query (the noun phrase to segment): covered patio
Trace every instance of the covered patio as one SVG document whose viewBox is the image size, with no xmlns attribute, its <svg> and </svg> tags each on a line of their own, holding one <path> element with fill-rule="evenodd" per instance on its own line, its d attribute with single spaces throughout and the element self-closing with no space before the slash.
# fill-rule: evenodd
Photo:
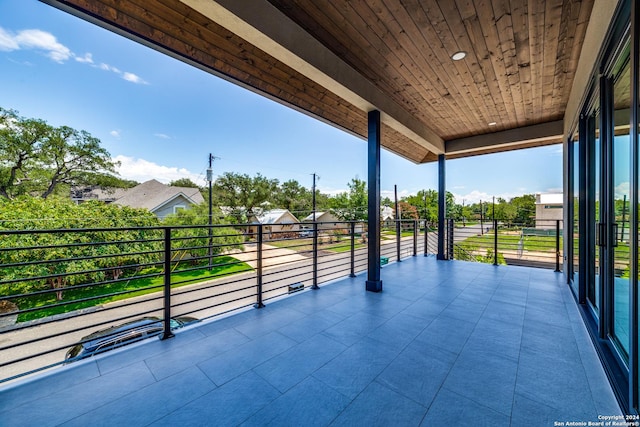
<svg viewBox="0 0 640 427">
<path fill-rule="evenodd" d="M 604 417 L 622 415 L 563 274 L 540 269 L 437 260 L 433 257 L 416 256 L 383 267 L 384 292 L 364 292 L 362 277 L 348 278 L 276 301 L 259 310 L 252 309 L 188 328 L 167 340 L 151 340 L 4 385 L 0 390 L 0 424 L 13 426 L 98 425 L 451 425 L 554 425 L 554 421 L 598 422 Z"/>
</svg>

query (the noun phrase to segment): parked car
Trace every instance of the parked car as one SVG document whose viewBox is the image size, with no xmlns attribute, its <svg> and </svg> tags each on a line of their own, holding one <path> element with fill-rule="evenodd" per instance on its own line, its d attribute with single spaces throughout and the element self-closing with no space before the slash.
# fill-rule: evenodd
<svg viewBox="0 0 640 427">
<path fill-rule="evenodd" d="M 82 338 L 80 342 L 69 349 L 66 354 L 65 360 L 69 362 L 86 358 L 151 337 L 156 336 L 161 334 L 163 330 L 163 323 L 162 319 L 155 317 L 144 317 L 139 319 L 134 320 L 94 332 Z M 191 317 L 184 316 L 169 319 L 172 330 L 182 327 L 199 319 Z"/>
<path fill-rule="evenodd" d="M 313 230 L 314 229 L 303 226 L 300 230 L 299 235 L 301 238 L 313 237 Z"/>
</svg>

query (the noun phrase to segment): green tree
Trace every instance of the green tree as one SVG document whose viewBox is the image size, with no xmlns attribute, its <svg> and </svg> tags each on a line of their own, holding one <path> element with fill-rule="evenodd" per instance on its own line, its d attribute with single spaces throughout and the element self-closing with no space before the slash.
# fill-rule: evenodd
<svg viewBox="0 0 640 427">
<path fill-rule="evenodd" d="M 299 218 L 305 218 L 312 210 L 312 191 L 310 191 L 301 185 L 295 180 L 288 180 L 281 184 L 275 196 L 275 203 L 277 207 L 287 209 Z M 316 205 L 318 205 L 318 200 L 316 200 Z"/>
<path fill-rule="evenodd" d="M 254 177 L 250 177 L 249 175 L 230 172 L 226 172 L 216 180 L 214 186 L 214 191 L 218 202 L 222 206 L 228 207 L 236 218 L 244 218 L 259 212 L 256 211 L 267 202 L 273 200 L 278 188 L 278 179 L 269 179 L 259 174 Z"/>
<path fill-rule="evenodd" d="M 208 255 L 209 228 L 205 227 L 195 227 L 193 228 L 177 228 L 172 231 L 172 248 L 182 252 L 181 258 L 185 255 L 194 260 L 202 259 Z M 219 225 L 227 224 L 219 208 L 214 207 L 212 218 L 212 254 L 217 255 L 233 249 L 242 249 L 242 234 L 232 227 L 220 227 Z M 208 225 L 208 203 L 202 203 L 187 209 L 180 210 L 174 214 L 168 215 L 163 221 L 164 225 L 175 226 L 197 226 Z"/>
<path fill-rule="evenodd" d="M 524 195 L 515 197 L 510 200 L 510 204 L 514 207 L 516 212 L 514 219 L 516 223 L 521 224 L 527 226 L 533 226 L 535 221 L 535 213 L 536 211 L 535 206 L 536 198 L 534 194 L 526 194 Z"/>
<path fill-rule="evenodd" d="M 20 117 L 16 111 L 0 108 L 0 197 L 13 198 L 22 194 L 36 194 L 43 198 L 47 198 L 60 186 L 83 185 L 91 185 L 106 177 L 114 174 L 117 163 L 112 161 L 108 152 L 100 145 L 100 141 L 85 131 L 79 131 L 66 126 L 54 127 L 41 120 Z"/>
<path fill-rule="evenodd" d="M 169 186 L 177 187 L 192 188 L 201 188 L 190 179 L 188 178 L 179 178 L 181 179 L 174 180 L 169 183 Z"/>
<path fill-rule="evenodd" d="M 0 271 L 0 280 L 26 279 L 0 291 L 0 296 L 49 289 L 55 290 L 57 299 L 61 301 L 65 287 L 81 284 L 86 284 L 107 279 L 117 279 L 126 274 L 133 274 L 138 270 L 138 266 L 159 261 L 159 231 L 142 229 L 125 230 L 121 227 L 146 227 L 159 225 L 157 218 L 147 210 L 110 205 L 95 201 L 91 201 L 76 205 L 67 198 L 53 197 L 46 199 L 28 196 L 22 196 L 12 200 L 0 198 L 0 230 L 41 230 L 68 229 L 63 232 L 34 232 L 27 234 L 4 234 L 0 240 L 0 249 L 12 248 L 12 251 L 0 251 L 0 263 L 4 266 Z M 86 228 L 100 228 L 115 229 L 97 231 Z"/>
<path fill-rule="evenodd" d="M 403 198 L 403 201 L 415 207 L 420 218 L 423 218 L 432 224 L 438 222 L 438 191 L 430 189 L 428 190 L 420 190 L 417 194 Z M 447 217 L 450 218 L 457 218 L 460 214 L 460 207 L 456 205 L 454 195 L 450 192 L 446 192 L 445 198 Z"/>
<path fill-rule="evenodd" d="M 349 191 L 338 194 L 330 199 L 330 204 L 333 211 L 342 221 L 357 220 L 366 220 L 368 216 L 367 210 L 368 204 L 368 199 L 366 183 L 356 177 L 352 179 L 350 183 L 348 183 Z"/>
</svg>

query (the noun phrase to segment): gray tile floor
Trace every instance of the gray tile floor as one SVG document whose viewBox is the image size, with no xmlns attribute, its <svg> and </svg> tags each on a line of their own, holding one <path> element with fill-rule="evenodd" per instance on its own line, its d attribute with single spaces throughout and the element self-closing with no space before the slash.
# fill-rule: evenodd
<svg viewBox="0 0 640 427">
<path fill-rule="evenodd" d="M 140 344 L 0 387 L 0 426 L 113 426 L 284 425 L 405 426 L 429 425 L 548 426 L 557 421 L 598 421 L 598 415 L 621 414 L 562 275 L 547 270 L 440 261 L 419 256 L 383 267 L 384 292 L 377 294 L 364 292 L 364 276 L 348 279 L 269 304 L 264 309 L 247 311 L 180 331 L 173 339 Z"/>
</svg>

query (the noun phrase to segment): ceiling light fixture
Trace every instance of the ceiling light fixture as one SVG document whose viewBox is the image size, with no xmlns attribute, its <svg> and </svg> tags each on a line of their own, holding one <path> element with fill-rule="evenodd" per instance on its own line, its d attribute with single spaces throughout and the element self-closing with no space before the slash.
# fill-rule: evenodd
<svg viewBox="0 0 640 427">
<path fill-rule="evenodd" d="M 495 122 L 491 122 L 487 124 L 490 126 L 495 126 L 498 124 Z"/>
<path fill-rule="evenodd" d="M 459 52 L 456 52 L 451 56 L 452 60 L 457 61 L 464 59 L 466 56 L 466 52 L 462 51 L 457 51 Z"/>
</svg>

